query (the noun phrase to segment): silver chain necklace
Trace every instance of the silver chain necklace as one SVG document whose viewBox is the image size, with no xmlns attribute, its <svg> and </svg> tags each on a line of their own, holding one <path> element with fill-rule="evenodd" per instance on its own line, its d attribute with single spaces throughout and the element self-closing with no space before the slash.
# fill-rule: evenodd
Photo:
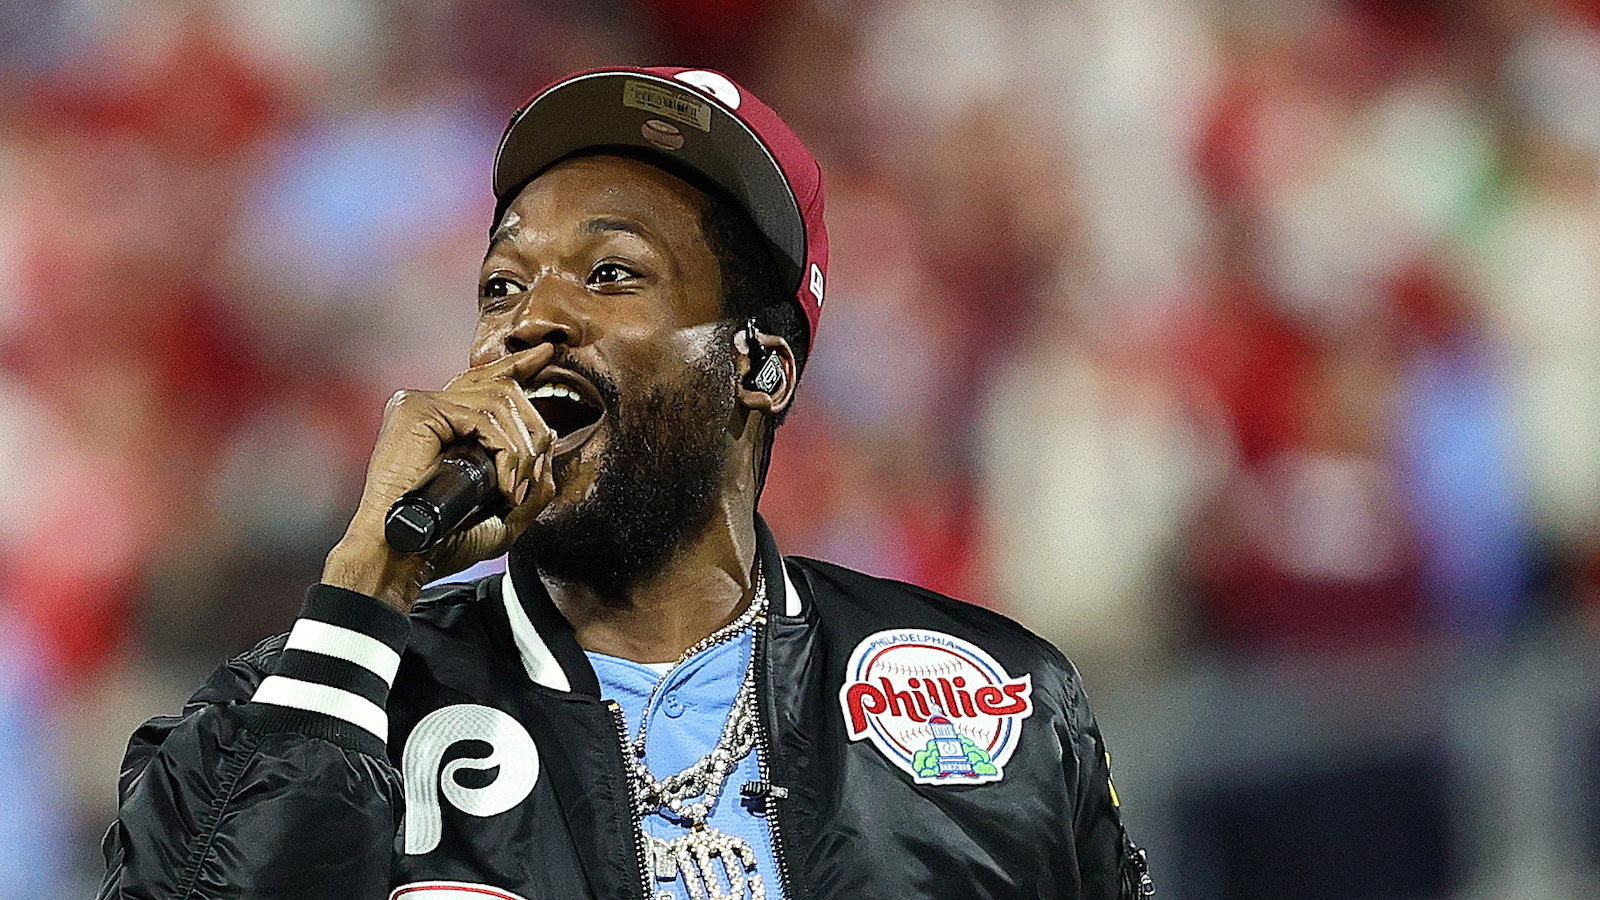
<svg viewBox="0 0 1600 900">
<path fill-rule="evenodd" d="M 649 869 L 658 883 L 681 880 L 691 900 L 765 900 L 765 885 L 756 867 L 756 854 L 749 841 L 706 825 L 729 775 L 755 745 L 759 726 L 755 696 L 755 646 L 720 737 L 711 751 L 686 769 L 662 779 L 656 779 L 645 764 L 649 713 L 661 688 L 689 658 L 765 622 L 767 595 L 765 578 L 758 566 L 755 594 L 749 607 L 732 622 L 688 648 L 656 684 L 647 699 L 637 737 L 628 745 L 635 814 L 642 818 L 661 811 L 685 824 L 688 833 L 668 840 L 642 832 Z M 673 900 L 674 895 L 662 887 L 655 900 Z M 760 640 L 758 626 L 753 640 Z"/>
</svg>

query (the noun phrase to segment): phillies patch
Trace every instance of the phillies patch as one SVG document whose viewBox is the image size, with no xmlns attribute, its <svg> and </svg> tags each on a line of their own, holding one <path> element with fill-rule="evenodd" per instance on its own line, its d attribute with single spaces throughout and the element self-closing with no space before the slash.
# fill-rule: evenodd
<svg viewBox="0 0 1600 900">
<path fill-rule="evenodd" d="M 907 629 L 881 631 L 866 638 L 853 650 L 839 695 L 848 735 L 853 740 L 870 739 L 877 749 L 920 784 L 977 784 L 998 781 L 1020 738 L 1023 722 L 1032 712 L 1030 673 L 1013 679 L 988 653 L 968 642 L 941 632 Z"/>
</svg>

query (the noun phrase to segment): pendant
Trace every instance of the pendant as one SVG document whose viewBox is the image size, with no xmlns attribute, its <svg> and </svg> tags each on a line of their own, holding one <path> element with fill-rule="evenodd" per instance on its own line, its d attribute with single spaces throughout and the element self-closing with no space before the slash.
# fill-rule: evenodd
<svg viewBox="0 0 1600 900">
<path fill-rule="evenodd" d="M 718 830 L 701 826 L 684 835 L 668 840 L 646 834 L 646 853 L 650 869 L 656 881 L 667 882 L 681 880 L 690 900 L 765 900 L 765 886 L 760 874 L 755 871 L 756 857 L 750 842 Z M 663 889 L 656 894 L 656 900 L 674 900 L 674 895 Z"/>
</svg>

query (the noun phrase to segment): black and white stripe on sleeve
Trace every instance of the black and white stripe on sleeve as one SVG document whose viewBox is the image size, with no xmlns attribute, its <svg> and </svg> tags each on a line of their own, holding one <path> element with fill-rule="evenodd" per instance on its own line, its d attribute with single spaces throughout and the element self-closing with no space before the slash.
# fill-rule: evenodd
<svg viewBox="0 0 1600 900">
<path fill-rule="evenodd" d="M 387 744 L 388 719 L 385 707 L 409 633 L 407 616 L 375 599 L 362 594 L 320 584 L 309 590 L 299 618 L 290 632 L 275 672 L 262 680 L 251 701 L 328 717 L 359 728 Z"/>
</svg>

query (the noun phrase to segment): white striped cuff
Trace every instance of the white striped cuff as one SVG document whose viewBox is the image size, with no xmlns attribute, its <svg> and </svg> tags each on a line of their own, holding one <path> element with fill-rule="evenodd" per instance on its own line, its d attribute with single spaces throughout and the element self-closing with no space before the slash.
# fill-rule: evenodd
<svg viewBox="0 0 1600 900">
<path fill-rule="evenodd" d="M 386 685 L 392 686 L 401 658 L 399 653 L 375 638 L 349 628 L 301 617 L 293 626 L 284 649 L 306 651 L 339 658 L 367 669 L 383 680 Z"/>
<path fill-rule="evenodd" d="M 272 675 L 264 679 L 252 698 L 253 702 L 275 705 L 319 713 L 341 719 L 371 732 L 382 742 L 387 744 L 388 720 L 387 713 L 375 703 L 354 693 L 337 688 L 280 675 Z"/>
</svg>

